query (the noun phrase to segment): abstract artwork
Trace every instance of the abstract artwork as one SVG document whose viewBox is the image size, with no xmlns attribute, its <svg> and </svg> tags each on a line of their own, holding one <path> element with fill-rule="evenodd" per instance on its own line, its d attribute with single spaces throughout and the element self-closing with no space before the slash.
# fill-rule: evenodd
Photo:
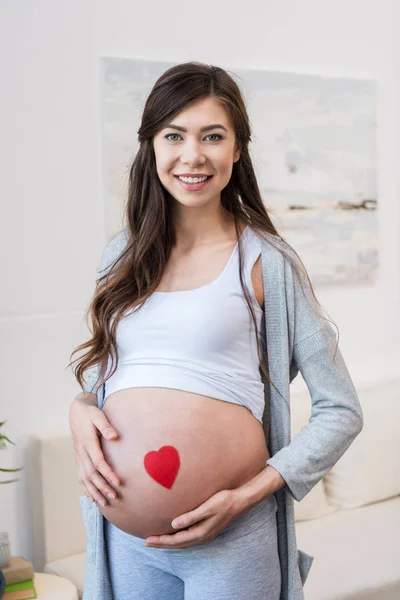
<svg viewBox="0 0 400 600">
<path fill-rule="evenodd" d="M 367 283 L 374 281 L 378 265 L 377 195 L 376 182 L 376 101 L 377 85 L 375 80 L 332 77 L 316 75 L 233 68 L 222 66 L 229 72 L 243 91 L 253 133 L 250 151 L 263 200 L 276 228 L 298 253 L 306 266 L 313 284 L 328 285 Z M 103 57 L 101 61 L 101 119 L 106 198 L 105 198 L 107 235 L 122 227 L 121 211 L 127 197 L 129 168 L 138 149 L 137 132 L 145 100 L 157 78 L 174 63 Z"/>
</svg>

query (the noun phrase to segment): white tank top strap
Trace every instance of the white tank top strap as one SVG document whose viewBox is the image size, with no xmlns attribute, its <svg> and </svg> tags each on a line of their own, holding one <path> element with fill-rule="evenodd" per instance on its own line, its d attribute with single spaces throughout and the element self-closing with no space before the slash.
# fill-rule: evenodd
<svg viewBox="0 0 400 600">
<path fill-rule="evenodd" d="M 257 259 L 261 253 L 261 247 L 259 239 L 248 225 L 242 233 L 241 242 L 242 251 L 244 254 L 243 273 L 246 281 L 246 283 L 251 282 L 251 273 Z M 237 243 L 221 275 L 229 277 L 234 280 L 238 279 L 238 268 L 239 252 L 238 245 Z"/>
<path fill-rule="evenodd" d="M 261 253 L 261 246 L 260 242 L 258 238 L 250 227 L 247 227 L 244 233 L 243 244 L 246 253 L 245 268 L 247 273 L 251 273 L 255 263 Z"/>
</svg>

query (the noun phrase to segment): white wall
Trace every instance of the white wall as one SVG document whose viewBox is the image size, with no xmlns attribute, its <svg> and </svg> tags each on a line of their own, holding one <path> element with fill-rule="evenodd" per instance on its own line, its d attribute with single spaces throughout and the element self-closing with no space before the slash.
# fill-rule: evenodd
<svg viewBox="0 0 400 600">
<path fill-rule="evenodd" d="M 0 192 L 1 196 L 0 235 L 3 281 L 0 298 L 1 378 L 0 420 L 7 419 L 6 433 L 18 444 L 15 452 L 1 452 L 2 466 L 20 465 L 27 437 L 42 430 L 68 430 L 68 407 L 79 389 L 67 365 L 72 348 L 87 338 L 82 318 L 93 289 L 105 236 L 103 192 L 101 188 L 101 159 L 98 81 L 98 58 L 103 55 L 176 61 L 199 60 L 230 68 L 257 68 L 354 77 L 375 77 L 379 80 L 378 117 L 378 186 L 380 241 L 380 267 L 378 283 L 370 287 L 348 288 L 319 294 L 320 299 L 341 330 L 341 349 L 355 379 L 381 371 L 397 368 L 399 321 L 399 213 L 397 169 L 400 157 L 399 138 L 400 85 L 397 0 L 279 0 L 249 0 L 242 9 L 233 10 L 231 2 L 219 3 L 207 0 L 200 4 L 156 2 L 147 3 L 124 0 L 58 0 L 4 0 L 0 5 L 0 54 L 2 63 Z M 0 530 L 9 531 L 13 554 L 21 554 L 33 560 L 32 527 L 24 475 L 19 483 L 0 487 Z M 374 357 L 379 356 L 379 367 L 373 366 Z"/>
</svg>

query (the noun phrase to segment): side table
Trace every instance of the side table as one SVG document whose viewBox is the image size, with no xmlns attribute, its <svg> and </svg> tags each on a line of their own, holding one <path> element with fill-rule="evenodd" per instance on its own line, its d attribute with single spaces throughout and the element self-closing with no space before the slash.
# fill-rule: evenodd
<svg viewBox="0 0 400 600">
<path fill-rule="evenodd" d="M 34 582 L 37 593 L 37 600 L 78 600 L 79 597 L 77 589 L 73 583 L 65 578 L 51 574 L 34 572 Z"/>
</svg>

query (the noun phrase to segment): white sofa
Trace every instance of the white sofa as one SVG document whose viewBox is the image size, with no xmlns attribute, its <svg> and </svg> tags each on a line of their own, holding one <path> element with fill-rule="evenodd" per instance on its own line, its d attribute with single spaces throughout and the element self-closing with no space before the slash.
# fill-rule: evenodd
<svg viewBox="0 0 400 600">
<path fill-rule="evenodd" d="M 299 502 L 294 501 L 298 547 L 314 556 L 314 561 L 304 587 L 306 600 L 400 600 L 400 376 L 394 376 L 389 379 L 385 378 L 366 386 L 356 386 L 364 414 L 364 427 L 351 446 L 326 476 Z M 308 422 L 311 405 L 308 391 L 297 394 L 292 393 L 291 405 L 292 436 Z"/>
<path fill-rule="evenodd" d="M 306 600 L 400 600 L 400 377 L 393 377 L 358 389 L 364 415 L 364 428 L 348 450 L 329 473 L 311 491 L 300 503 L 295 501 L 295 510 L 298 547 L 315 557 L 304 589 Z M 32 501 L 35 523 L 35 546 L 37 569 L 61 575 L 73 581 L 82 594 L 84 578 L 86 540 L 78 497 L 83 493 L 77 478 L 72 440 L 69 436 L 39 438 L 31 451 L 38 471 L 32 481 Z M 309 421 L 311 403 L 307 388 L 292 392 L 292 436 Z"/>
</svg>

